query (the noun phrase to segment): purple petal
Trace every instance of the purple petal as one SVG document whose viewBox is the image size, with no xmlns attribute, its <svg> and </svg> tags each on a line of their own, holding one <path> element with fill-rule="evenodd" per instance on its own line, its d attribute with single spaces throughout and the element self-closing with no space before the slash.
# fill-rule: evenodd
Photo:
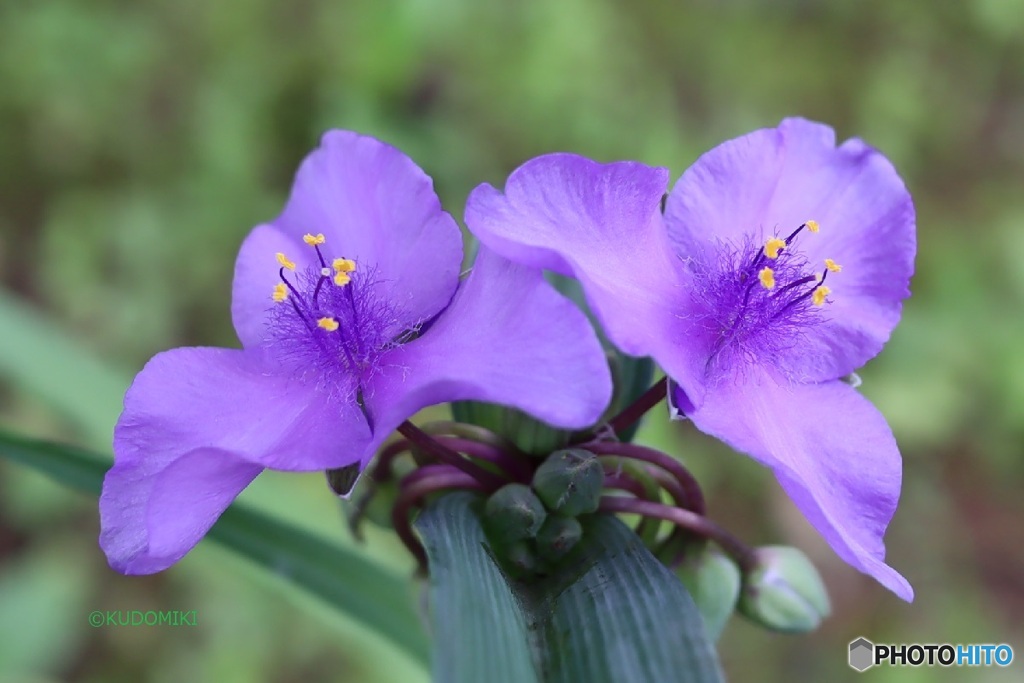
<svg viewBox="0 0 1024 683">
<path fill-rule="evenodd" d="M 193 450 L 217 448 L 253 464 L 281 470 L 308 471 L 343 466 L 360 460 L 369 441 L 369 428 L 349 388 L 320 386 L 314 379 L 305 381 L 275 373 L 259 352 L 211 348 L 179 348 L 156 355 L 137 376 L 125 399 L 125 408 L 115 428 L 114 449 L 116 462 L 121 466 L 144 460 L 162 468 Z"/>
<path fill-rule="evenodd" d="M 666 204 L 666 223 L 680 255 L 704 258 L 720 241 L 739 246 L 746 240 L 759 241 L 775 233 L 786 235 L 807 220 L 814 219 L 822 226 L 820 234 L 803 233 L 795 245 L 820 269 L 827 257 L 843 265 L 843 271 L 827 279 L 832 292 L 825 322 L 807 330 L 799 349 L 779 363 L 793 377 L 810 381 L 833 379 L 853 371 L 879 352 L 899 319 L 902 300 L 908 296 L 915 249 L 915 213 L 906 187 L 886 158 L 856 138 L 836 148 L 831 128 L 800 119 L 787 119 L 776 129 L 760 130 L 722 144 L 704 155 L 679 179 Z"/>
<path fill-rule="evenodd" d="M 373 415 L 378 441 L 422 407 L 457 400 L 475 400 L 512 406 L 561 428 L 584 428 L 597 422 L 611 399 L 611 378 L 606 356 L 590 323 L 577 307 L 546 283 L 538 270 L 515 265 L 481 246 L 469 279 L 462 285 L 451 306 L 422 337 L 391 352 L 382 364 L 384 369 L 366 390 L 365 400 Z"/>
<path fill-rule="evenodd" d="M 101 535 L 100 544 L 112 568 L 126 574 L 150 574 L 167 568 L 179 560 L 197 544 L 231 502 L 264 468 L 221 450 L 199 448 L 166 463 L 157 458 L 151 459 L 119 460 L 106 475 L 100 500 Z"/>
<path fill-rule="evenodd" d="M 101 544 L 113 568 L 126 573 L 150 573 L 169 567 L 197 543 L 232 500 L 265 468 L 314 471 L 363 461 L 370 441 L 369 427 L 350 391 L 273 374 L 261 352 L 210 348 L 180 348 L 156 355 L 139 374 L 126 395 L 124 410 L 116 426 L 114 440 L 115 465 L 105 477 L 101 501 Z"/>
<path fill-rule="evenodd" d="M 466 224 L 482 243 L 512 261 L 576 277 L 581 283 L 589 303 L 610 339 L 626 354 L 655 357 L 674 378 L 702 377 L 704 360 L 678 350 L 677 345 L 684 343 L 690 300 L 686 293 L 686 272 L 672 252 L 660 214 L 660 203 L 668 180 L 667 170 L 630 162 L 602 164 L 572 154 L 555 154 L 535 158 L 514 171 L 507 181 L 504 194 L 489 185 L 478 186 L 467 199 Z M 688 385 L 699 386 L 701 382 L 691 381 Z"/>
<path fill-rule="evenodd" d="M 442 210 L 430 178 L 404 153 L 373 138 L 338 130 L 325 133 L 320 146 L 304 160 L 297 174 L 289 201 L 275 224 L 296 240 L 306 233 L 323 233 L 327 240 L 322 248 L 327 258 L 344 257 L 355 260 L 359 268 L 373 268 L 384 290 L 383 297 L 408 315 L 410 324 L 432 317 L 447 305 L 457 286 L 462 257 L 462 234 L 451 216 Z"/>
<path fill-rule="evenodd" d="M 704 403 L 695 411 L 687 412 L 687 399 L 677 387 L 673 401 L 701 430 L 720 439 L 771 468 L 799 509 L 845 562 L 870 575 L 906 601 L 913 600 L 913 590 L 902 576 L 885 563 L 884 532 L 896 509 L 901 486 L 901 457 L 885 418 L 854 389 L 839 381 L 809 385 L 781 383 L 768 373 L 750 374 L 740 379 L 724 380 L 707 392 Z"/>
</svg>

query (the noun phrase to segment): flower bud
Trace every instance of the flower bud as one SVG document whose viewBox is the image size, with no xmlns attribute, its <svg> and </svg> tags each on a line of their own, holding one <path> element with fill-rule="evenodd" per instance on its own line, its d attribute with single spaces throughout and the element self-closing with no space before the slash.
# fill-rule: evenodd
<svg viewBox="0 0 1024 683">
<path fill-rule="evenodd" d="M 736 606 L 740 594 L 741 580 L 740 570 L 732 560 L 716 549 L 706 544 L 702 547 L 692 546 L 687 549 L 687 553 L 682 563 L 676 570 L 677 575 L 686 587 L 703 618 L 708 637 L 713 642 L 718 640 Z"/>
<path fill-rule="evenodd" d="M 533 489 L 549 510 L 563 516 L 572 517 L 587 513 L 591 513 L 597 510 L 604 479 L 602 467 L 596 457 L 588 451 L 580 449 L 565 449 L 551 454 L 537 469 L 533 478 Z"/>
<path fill-rule="evenodd" d="M 485 529 L 492 543 L 503 545 L 511 544 L 518 541 L 535 537 L 546 517 L 547 513 L 542 503 L 529 487 L 523 484 L 513 483 L 504 486 L 496 491 L 486 502 L 483 521 Z"/>
<path fill-rule="evenodd" d="M 538 554 L 544 559 L 555 562 L 563 557 L 576 546 L 582 536 L 582 527 L 579 521 L 573 517 L 564 517 L 556 515 L 549 515 L 539 531 L 536 539 Z"/>
<path fill-rule="evenodd" d="M 739 603 L 739 611 L 752 620 L 773 630 L 798 633 L 813 631 L 830 612 L 830 602 L 825 588 L 818 572 L 805 555 L 795 548 L 782 546 L 769 546 L 756 550 L 757 565 L 746 575 Z"/>
<path fill-rule="evenodd" d="M 541 567 L 541 563 L 531 542 L 527 540 L 522 540 L 505 547 L 501 552 L 501 558 L 507 571 L 513 578 L 522 579 L 534 575 Z"/>
</svg>

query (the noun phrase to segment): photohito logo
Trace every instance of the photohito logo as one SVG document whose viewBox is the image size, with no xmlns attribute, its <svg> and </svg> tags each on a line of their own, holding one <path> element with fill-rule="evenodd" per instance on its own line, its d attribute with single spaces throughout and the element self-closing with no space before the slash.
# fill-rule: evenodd
<svg viewBox="0 0 1024 683">
<path fill-rule="evenodd" d="M 892 666 L 994 666 L 1006 667 L 1012 663 L 1014 654 L 1012 647 L 1006 644 L 875 644 L 862 636 L 849 643 L 848 663 L 852 669 L 862 672 L 876 665 L 885 664 Z"/>
</svg>

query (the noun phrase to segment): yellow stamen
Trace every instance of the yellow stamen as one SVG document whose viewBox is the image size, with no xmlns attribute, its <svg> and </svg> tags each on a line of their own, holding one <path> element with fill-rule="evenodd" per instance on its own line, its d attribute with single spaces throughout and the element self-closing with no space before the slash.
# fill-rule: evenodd
<svg viewBox="0 0 1024 683">
<path fill-rule="evenodd" d="M 274 302 L 279 303 L 283 302 L 287 298 L 288 294 L 288 289 L 284 283 L 278 283 L 273 289 L 272 297 Z"/>
<path fill-rule="evenodd" d="M 809 220 L 805 222 L 806 227 L 813 233 L 818 233 L 820 229 L 818 222 L 813 220 Z"/>
<path fill-rule="evenodd" d="M 842 270 L 842 266 L 831 259 L 827 258 L 825 261 L 826 268 L 831 272 L 837 273 Z"/>
<path fill-rule="evenodd" d="M 831 292 L 830 287 L 823 285 L 819 285 L 813 292 L 812 297 L 812 301 L 815 306 L 822 306 L 825 302 L 826 298 Z"/>
<path fill-rule="evenodd" d="M 318 327 L 322 328 L 328 332 L 332 332 L 336 331 L 339 327 L 339 323 L 335 319 L 328 317 L 320 318 L 317 322 Z"/>
<path fill-rule="evenodd" d="M 325 243 L 325 236 L 321 233 L 314 235 L 308 233 L 303 236 L 303 240 L 306 244 L 310 246 L 314 246 L 321 245 Z"/>
<path fill-rule="evenodd" d="M 296 267 L 295 263 L 287 258 L 284 253 L 278 252 L 276 256 L 278 263 L 283 267 L 289 270 L 294 271 Z"/>
<path fill-rule="evenodd" d="M 775 282 L 774 271 L 769 267 L 765 267 L 760 271 L 758 276 L 761 284 L 764 288 L 770 290 L 775 287 Z"/>
<path fill-rule="evenodd" d="M 341 287 L 347 285 L 351 281 L 351 277 L 346 273 L 342 272 L 338 272 L 334 277 L 334 281 L 335 285 Z"/>
<path fill-rule="evenodd" d="M 356 264 L 354 260 L 343 258 L 336 258 L 332 263 L 334 269 L 340 273 L 345 273 L 354 272 L 356 269 Z"/>
<path fill-rule="evenodd" d="M 778 258 L 780 250 L 786 246 L 785 241 L 776 237 L 772 237 L 767 240 L 764 247 L 765 253 L 768 258 L 773 259 Z"/>
</svg>

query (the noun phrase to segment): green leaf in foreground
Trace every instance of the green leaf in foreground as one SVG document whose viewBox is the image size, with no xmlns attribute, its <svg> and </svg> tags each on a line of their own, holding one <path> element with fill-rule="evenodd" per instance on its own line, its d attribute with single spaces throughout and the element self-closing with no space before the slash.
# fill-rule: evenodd
<svg viewBox="0 0 1024 683">
<path fill-rule="evenodd" d="M 0 377 L 42 400 L 59 414 L 70 420 L 92 445 L 109 444 L 113 424 L 121 410 L 125 389 L 132 376 L 111 366 L 82 348 L 69 331 L 4 291 L 0 290 L 0 372 Z"/>
<path fill-rule="evenodd" d="M 230 506 L 209 533 L 208 537 L 305 589 L 395 644 L 419 662 L 426 663 L 429 653 L 428 642 L 413 607 L 410 582 L 357 552 L 328 542 L 310 533 L 238 504 Z M 97 455 L 77 447 L 30 439 L 0 431 L 0 457 L 28 466 L 71 488 L 95 495 L 100 493 L 103 476 L 111 464 Z"/>
<path fill-rule="evenodd" d="M 426 546 L 431 572 L 430 604 L 434 638 L 434 680 L 450 682 L 527 683 L 676 682 L 709 683 L 723 680 L 714 649 L 706 636 L 700 614 L 680 581 L 653 557 L 632 531 L 615 518 L 596 514 L 585 521 L 583 540 L 554 575 L 528 584 L 508 580 L 492 558 L 479 518 L 480 499 L 470 494 L 456 493 L 443 496 L 422 512 L 415 524 Z"/>
</svg>

